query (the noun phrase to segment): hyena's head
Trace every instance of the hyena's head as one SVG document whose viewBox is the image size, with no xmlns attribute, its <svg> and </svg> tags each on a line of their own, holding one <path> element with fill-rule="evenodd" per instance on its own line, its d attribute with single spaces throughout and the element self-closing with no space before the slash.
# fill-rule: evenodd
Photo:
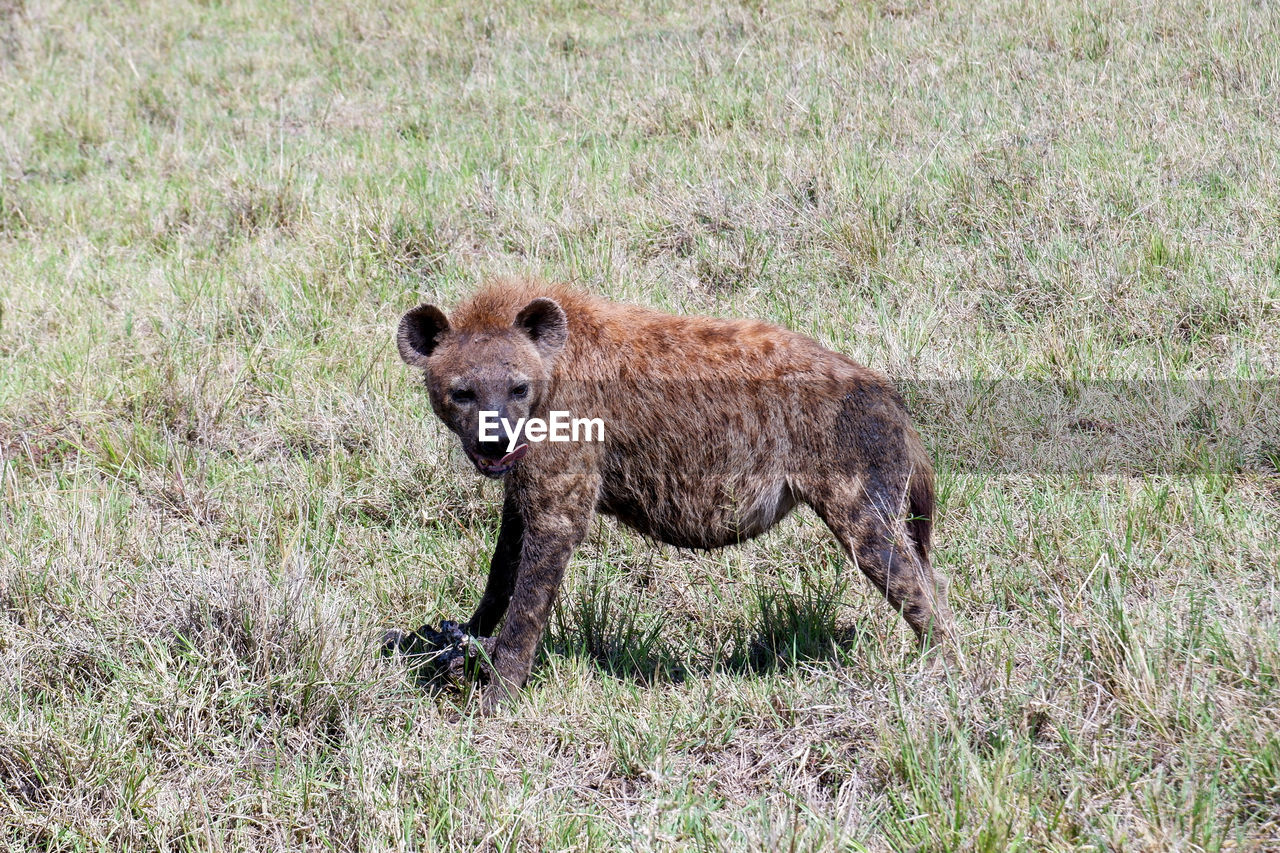
<svg viewBox="0 0 1280 853">
<path fill-rule="evenodd" d="M 495 478 L 505 475 L 530 450 L 517 424 L 533 415 L 541 417 L 555 361 L 568 339 L 568 321 L 562 308 L 551 298 L 537 298 L 528 303 L 510 324 L 489 322 L 452 327 L 442 310 L 432 305 L 422 305 L 403 315 L 396 338 L 400 354 L 406 364 L 422 369 L 434 412 L 461 440 L 462 446 L 480 473 Z M 487 422 L 496 425 L 487 431 L 488 440 L 481 439 L 481 413 L 488 413 Z"/>
</svg>

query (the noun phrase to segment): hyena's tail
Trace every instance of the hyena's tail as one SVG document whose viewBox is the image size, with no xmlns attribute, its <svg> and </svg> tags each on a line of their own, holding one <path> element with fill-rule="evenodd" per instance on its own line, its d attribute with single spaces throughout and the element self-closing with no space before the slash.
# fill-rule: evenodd
<svg viewBox="0 0 1280 853">
<path fill-rule="evenodd" d="M 921 559 L 927 564 L 932 546 L 932 536 L 936 497 L 934 472 L 922 443 L 917 439 L 911 446 L 912 469 L 908 486 L 908 505 L 907 524 Z"/>
</svg>

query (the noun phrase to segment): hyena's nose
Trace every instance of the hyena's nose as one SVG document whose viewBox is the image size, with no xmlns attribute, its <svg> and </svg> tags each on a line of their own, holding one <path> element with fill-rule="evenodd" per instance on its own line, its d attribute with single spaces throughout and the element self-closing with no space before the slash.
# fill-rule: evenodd
<svg viewBox="0 0 1280 853">
<path fill-rule="evenodd" d="M 482 432 L 478 439 L 477 451 L 484 456 L 495 460 L 503 457 L 509 450 L 513 436 L 511 431 L 508 427 L 509 419 L 505 408 L 499 408 L 498 413 L 498 423 L 496 427 L 489 430 L 487 436 Z"/>
<path fill-rule="evenodd" d="M 483 456 L 494 459 L 499 459 L 506 454 L 509 440 L 505 434 L 505 430 L 500 430 L 497 438 L 480 438 L 477 447 L 478 452 Z"/>
</svg>

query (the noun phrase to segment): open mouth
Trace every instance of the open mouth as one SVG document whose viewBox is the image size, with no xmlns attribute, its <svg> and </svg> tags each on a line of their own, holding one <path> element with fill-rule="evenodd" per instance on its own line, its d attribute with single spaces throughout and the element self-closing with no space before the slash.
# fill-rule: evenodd
<svg viewBox="0 0 1280 853">
<path fill-rule="evenodd" d="M 493 478 L 501 477 L 510 471 L 515 465 L 527 452 L 530 446 L 526 443 L 522 443 L 499 459 L 493 460 L 482 457 L 468 451 L 469 456 L 480 473 Z"/>
</svg>

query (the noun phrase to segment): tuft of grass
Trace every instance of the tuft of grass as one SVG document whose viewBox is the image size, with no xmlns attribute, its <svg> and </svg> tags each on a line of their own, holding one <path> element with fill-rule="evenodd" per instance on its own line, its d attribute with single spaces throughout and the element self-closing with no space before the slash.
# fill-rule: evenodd
<svg viewBox="0 0 1280 853">
<path fill-rule="evenodd" d="M 612 586 L 597 578 L 580 588 L 569 602 L 558 602 L 553 613 L 546 653 L 583 655 L 613 675 L 638 678 L 650 684 L 656 679 L 681 678 L 684 668 L 669 648 L 675 631 L 661 619 L 643 611 L 638 600 L 618 600 Z"/>
<path fill-rule="evenodd" d="M 803 662 L 839 659 L 840 646 L 847 638 L 837 625 L 843 599 L 848 587 L 848 575 L 839 576 L 831 582 L 807 573 L 802 575 L 797 591 L 774 584 L 762 584 L 754 590 L 755 619 L 753 629 L 755 633 L 740 645 L 739 660 L 730 662 L 761 672 L 793 666 Z"/>
</svg>

